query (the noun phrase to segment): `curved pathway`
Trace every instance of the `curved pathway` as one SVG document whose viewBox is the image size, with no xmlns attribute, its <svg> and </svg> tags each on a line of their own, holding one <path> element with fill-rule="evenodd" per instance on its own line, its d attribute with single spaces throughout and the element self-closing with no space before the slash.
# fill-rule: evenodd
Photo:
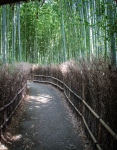
<svg viewBox="0 0 117 150">
<path fill-rule="evenodd" d="M 28 82 L 28 86 L 29 96 L 26 106 L 26 110 L 23 114 L 21 120 L 18 130 L 16 134 L 20 136 L 16 137 L 19 139 L 13 143 L 12 142 L 12 146 L 10 146 L 9 150 L 75 150 L 83 150 L 83 145 L 81 140 L 78 136 L 78 134 L 74 129 L 72 124 L 69 119 L 68 114 L 66 113 L 66 109 L 63 106 L 61 101 L 62 99 L 60 93 L 50 85 Z"/>
</svg>

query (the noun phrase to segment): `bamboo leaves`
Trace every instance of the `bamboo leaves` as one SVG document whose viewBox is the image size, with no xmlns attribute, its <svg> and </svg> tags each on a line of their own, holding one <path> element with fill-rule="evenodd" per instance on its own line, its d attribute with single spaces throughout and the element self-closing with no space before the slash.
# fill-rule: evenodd
<svg viewBox="0 0 117 150">
<path fill-rule="evenodd" d="M 8 5 L 6 10 L 5 6 L 0 10 L 2 15 L 1 20 L 2 18 L 1 43 L 2 50 L 1 52 L 4 63 L 8 61 L 9 62 L 13 62 L 22 60 L 34 63 L 42 63 L 46 64 L 55 63 L 60 63 L 69 59 L 75 58 L 77 61 L 81 58 L 85 58 L 86 60 L 91 61 L 93 56 L 98 58 L 103 57 L 106 61 L 109 56 L 111 60 L 111 64 L 115 66 L 116 62 L 116 50 L 117 40 L 116 36 L 117 32 L 117 9 L 115 1 L 107 0 L 68 0 L 70 1 L 64 0 L 55 0 L 51 1 L 43 1 L 43 6 L 41 2 L 35 1 L 36 2 L 23 3 L 10 6 Z"/>
</svg>

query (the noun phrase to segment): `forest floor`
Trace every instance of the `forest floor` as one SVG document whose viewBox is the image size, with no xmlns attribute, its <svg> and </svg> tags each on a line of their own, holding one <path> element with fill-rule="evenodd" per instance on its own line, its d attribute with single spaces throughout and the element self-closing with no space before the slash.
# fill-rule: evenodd
<svg viewBox="0 0 117 150">
<path fill-rule="evenodd" d="M 30 82 L 27 83 L 28 90 L 28 94 L 27 98 L 23 101 L 20 107 L 14 116 L 12 120 L 12 122 L 8 128 L 6 133 L 2 138 L 5 144 L 0 146 L 0 150 L 75 150 L 83 150 L 85 149 L 90 150 L 90 143 L 87 141 L 85 136 L 83 132 L 80 128 L 81 126 L 81 122 L 76 119 L 75 120 L 75 115 L 73 115 L 66 102 L 64 95 L 59 91 L 50 85 Z"/>
</svg>

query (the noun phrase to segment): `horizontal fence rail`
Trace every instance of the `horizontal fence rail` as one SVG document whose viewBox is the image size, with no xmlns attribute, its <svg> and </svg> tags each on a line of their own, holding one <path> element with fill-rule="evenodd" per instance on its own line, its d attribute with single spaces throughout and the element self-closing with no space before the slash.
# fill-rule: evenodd
<svg viewBox="0 0 117 150">
<path fill-rule="evenodd" d="M 18 107 L 20 103 L 22 98 L 23 98 L 23 93 L 25 89 L 27 84 L 25 84 L 21 90 L 16 94 L 12 101 L 11 101 L 7 104 L 0 108 L 0 128 L 1 132 L 2 130 L 10 119 Z"/>
<path fill-rule="evenodd" d="M 108 132 L 115 140 L 116 143 L 117 141 L 117 135 L 100 117 L 86 102 L 86 101 L 79 96 L 73 91 L 62 81 L 54 77 L 45 75 L 33 75 L 33 82 L 46 83 L 52 84 L 53 85 L 57 87 L 63 91 L 70 104 L 73 106 L 76 111 L 81 117 L 84 124 L 89 134 L 92 139 L 98 150 L 102 150 L 101 144 L 100 144 L 99 140 L 101 135 L 100 135 L 101 130 L 101 126 L 103 126 Z M 98 135 L 97 137 L 99 138 L 97 139 L 96 139 L 89 126 L 84 116 L 84 113 L 78 109 L 69 97 L 68 95 L 72 94 L 71 93 L 76 97 L 77 97 L 79 101 L 83 104 L 85 108 L 87 108 L 90 112 L 96 119 L 97 121 L 98 119 L 99 125 Z M 66 89 L 69 91 L 67 95 L 65 88 Z M 54 83 L 55 82 L 57 83 Z"/>
</svg>

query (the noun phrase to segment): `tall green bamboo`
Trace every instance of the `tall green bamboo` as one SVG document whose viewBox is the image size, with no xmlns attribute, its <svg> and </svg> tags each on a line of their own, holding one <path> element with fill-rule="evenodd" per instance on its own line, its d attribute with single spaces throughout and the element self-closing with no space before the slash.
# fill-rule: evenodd
<svg viewBox="0 0 117 150">
<path fill-rule="evenodd" d="M 15 58 L 16 52 L 16 7 L 14 6 L 12 6 L 13 11 L 12 24 L 12 63 L 14 64 L 16 60 L 16 56 Z"/>
<path fill-rule="evenodd" d="M 6 19 L 6 5 L 3 5 L 2 8 L 2 51 L 3 63 L 6 64 L 7 62 L 7 52 L 6 47 L 7 49 L 7 35 L 6 37 L 7 33 L 6 34 L 7 30 Z"/>
<path fill-rule="evenodd" d="M 22 57 L 21 54 L 21 43 L 20 30 L 20 5 L 21 4 L 17 3 L 17 17 L 18 31 L 18 59 L 21 63 L 22 58 L 20 57 Z"/>
</svg>

